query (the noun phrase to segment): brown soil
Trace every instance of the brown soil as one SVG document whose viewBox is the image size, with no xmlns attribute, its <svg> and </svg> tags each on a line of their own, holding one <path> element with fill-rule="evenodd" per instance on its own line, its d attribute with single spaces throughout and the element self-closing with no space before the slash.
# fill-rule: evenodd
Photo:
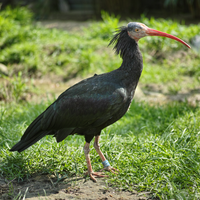
<svg viewBox="0 0 200 200">
<path fill-rule="evenodd" d="M 144 200 L 149 199 L 149 192 L 138 193 L 135 191 L 130 192 L 126 191 L 121 191 L 120 188 L 116 189 L 111 187 L 106 183 L 106 179 L 98 179 L 96 184 L 90 180 L 86 180 L 85 178 L 77 177 L 71 178 L 67 178 L 57 183 L 57 179 L 55 177 L 48 175 L 39 175 L 17 184 L 18 182 L 14 180 L 11 182 L 7 183 L 2 179 L 0 179 L 0 200 L 16 199 L 37 200 L 66 200 L 70 199 L 79 200 Z M 18 194 L 20 197 L 16 198 Z"/>
</svg>

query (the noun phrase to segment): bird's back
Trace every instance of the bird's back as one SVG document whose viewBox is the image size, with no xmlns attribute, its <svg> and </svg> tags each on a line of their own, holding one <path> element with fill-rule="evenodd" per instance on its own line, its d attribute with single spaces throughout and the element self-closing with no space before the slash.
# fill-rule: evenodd
<svg viewBox="0 0 200 200">
<path fill-rule="evenodd" d="M 27 129 L 19 142 L 10 150 L 15 151 L 15 150 L 22 151 L 30 146 L 46 135 L 49 134 L 54 135 L 59 143 L 69 135 L 77 133 L 85 136 L 87 142 L 90 142 L 93 137 L 101 132 L 102 129 L 120 119 L 126 112 L 132 100 L 132 96 L 128 92 L 127 86 L 123 84 L 123 80 L 124 76 L 122 71 L 117 70 L 112 71 L 112 72 L 100 75 L 96 75 L 90 78 L 84 80 L 76 84 L 61 94 L 56 101 L 52 104 L 39 116 L 35 119 Z"/>
<path fill-rule="evenodd" d="M 117 120 L 123 116 L 127 110 L 129 105 L 131 101 L 131 96 L 127 93 L 127 89 L 122 83 L 119 79 L 122 79 L 122 73 L 116 70 L 110 73 L 94 76 L 88 79 L 84 80 L 70 88 L 60 95 L 56 101 L 50 106 L 49 110 L 47 110 L 43 119 L 44 120 L 43 124 L 45 124 L 48 119 L 50 113 L 53 113 L 52 120 L 49 126 L 44 128 L 47 129 L 72 128 L 79 128 L 79 133 L 81 132 L 80 128 L 86 129 L 97 128 L 101 129 L 108 125 L 108 121 L 111 122 L 110 119 L 114 120 L 115 119 Z"/>
</svg>

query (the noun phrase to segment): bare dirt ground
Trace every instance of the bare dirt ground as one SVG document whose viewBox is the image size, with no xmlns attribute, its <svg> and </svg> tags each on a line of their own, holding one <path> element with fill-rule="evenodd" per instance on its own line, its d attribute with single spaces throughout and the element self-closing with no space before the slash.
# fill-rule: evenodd
<svg viewBox="0 0 200 200">
<path fill-rule="evenodd" d="M 131 192 L 113 188 L 106 183 L 106 179 L 98 179 L 96 183 L 88 179 L 82 178 L 81 177 L 67 178 L 57 183 L 56 178 L 52 176 L 48 175 L 38 175 L 34 177 L 20 183 L 17 183 L 14 179 L 12 182 L 6 183 L 4 179 L 0 179 L 0 200 L 16 199 L 39 200 L 66 200 L 70 199 L 79 200 L 145 200 L 149 199 L 150 194 L 148 192 L 138 193 L 135 191 Z"/>
</svg>

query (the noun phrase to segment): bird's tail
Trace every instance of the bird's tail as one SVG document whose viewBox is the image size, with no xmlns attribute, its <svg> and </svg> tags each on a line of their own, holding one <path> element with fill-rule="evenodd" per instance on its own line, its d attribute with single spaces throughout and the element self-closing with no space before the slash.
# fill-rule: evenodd
<svg viewBox="0 0 200 200">
<path fill-rule="evenodd" d="M 20 152 L 26 149 L 35 143 L 43 137 L 48 134 L 48 131 L 43 131 L 41 127 L 41 121 L 43 117 L 43 113 L 37 117 L 30 125 L 26 130 L 20 141 L 11 148 L 10 151 L 16 151 Z"/>
</svg>

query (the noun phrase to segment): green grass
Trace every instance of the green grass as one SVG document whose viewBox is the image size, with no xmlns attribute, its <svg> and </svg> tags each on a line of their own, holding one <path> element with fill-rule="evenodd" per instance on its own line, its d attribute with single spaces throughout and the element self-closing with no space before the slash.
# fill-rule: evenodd
<svg viewBox="0 0 200 200">
<path fill-rule="evenodd" d="M 0 26 L 3 27 L 0 31 L 0 49 L 1 47 L 0 61 L 8 66 L 12 74 L 13 72 L 17 72 L 23 69 L 23 74 L 35 76 L 39 73 L 46 73 L 59 71 L 58 69 L 64 70 L 70 73 L 75 65 L 79 64 L 77 71 L 82 75 L 93 72 L 100 68 L 99 72 L 109 71 L 115 69 L 116 67 L 113 56 L 109 56 L 112 50 L 107 48 L 109 41 L 112 37 L 113 33 L 117 27 L 127 24 L 130 20 L 120 22 L 119 17 L 111 16 L 104 12 L 102 12 L 102 22 L 91 22 L 88 27 L 74 33 L 53 29 L 54 30 L 46 29 L 42 27 L 31 23 L 32 14 L 23 8 L 11 10 L 10 9 L 0 12 Z M 187 47 L 184 46 L 179 42 L 162 37 L 147 37 L 139 41 L 141 51 L 143 52 L 144 58 L 144 63 L 149 66 L 155 65 L 155 62 L 158 66 L 162 65 L 163 60 L 167 60 L 171 61 L 172 54 L 181 50 L 187 51 Z M 135 21 L 140 21 L 146 24 L 148 26 L 172 34 L 181 38 L 187 42 L 200 32 L 200 25 L 193 25 L 187 26 L 171 20 L 148 18 L 142 15 L 140 19 L 135 19 Z M 199 54 L 190 50 L 188 55 L 182 56 L 178 65 L 181 65 L 190 62 L 190 68 L 185 68 L 185 75 L 188 71 L 189 75 L 192 67 L 194 75 L 197 70 L 199 75 L 199 68 L 196 63 L 190 58 L 195 56 L 195 60 L 199 62 Z M 107 53 L 103 55 L 106 58 L 102 60 L 101 52 L 105 52 L 105 49 Z M 181 67 L 177 67 L 177 71 L 180 72 Z M 90 59 L 84 56 L 90 54 Z M 109 63 L 103 61 L 105 60 L 110 60 Z M 11 67 L 15 65 L 15 70 Z"/>
<path fill-rule="evenodd" d="M 86 170 L 86 164 L 83 151 L 84 138 L 80 136 L 70 136 L 58 145 L 51 136 L 47 136 L 22 153 L 10 152 L 9 148 L 18 141 L 28 125 L 49 105 L 50 101 L 38 103 L 22 103 L 23 95 L 31 90 L 26 84 L 30 77 L 39 77 L 44 74 L 48 75 L 52 73 L 65 79 L 75 76 L 85 77 L 89 74 L 108 72 L 120 66 L 121 59 L 113 54 L 111 47 L 107 48 L 108 43 L 116 27 L 127 24 L 130 20 L 120 22 L 118 17 L 102 12 L 103 21 L 90 23 L 89 27 L 76 32 L 68 32 L 53 29 L 49 30 L 32 23 L 32 14 L 24 8 L 8 9 L 0 12 L 0 46 L 1 50 L 0 62 L 8 66 L 9 77 L 0 77 L 0 99 L 5 101 L 0 103 L 0 176 L 11 180 L 15 178 L 20 182 L 39 173 L 47 173 L 64 176 L 82 175 Z M 193 107 L 188 103 L 167 103 L 166 105 L 158 106 L 142 102 L 133 102 L 129 112 L 118 122 L 103 130 L 100 142 L 102 150 L 112 166 L 117 168 L 121 171 L 117 176 L 109 173 L 109 183 L 120 190 L 122 189 L 142 191 L 150 191 L 152 195 L 161 199 L 200 199 L 200 193 L 200 154 L 199 144 L 200 126 L 200 106 Z M 151 83 L 168 87 L 168 92 L 172 94 L 180 93 L 181 89 L 194 90 L 199 88 L 200 76 L 200 53 L 193 50 L 189 50 L 180 43 L 161 37 L 147 37 L 139 41 L 139 45 L 144 58 L 144 69 L 140 81 L 143 89 Z M 141 18 L 133 21 L 140 21 L 152 28 L 167 32 L 181 38 L 187 42 L 193 37 L 200 32 L 200 25 L 191 25 L 187 26 L 171 20 L 148 18 L 141 16 Z M 91 156 L 94 171 L 103 168 L 100 159 L 92 147 Z"/>
<path fill-rule="evenodd" d="M 152 195 L 164 199 L 196 199 L 200 198 L 200 145 L 199 141 L 200 131 L 200 107 L 192 107 L 186 103 L 174 103 L 161 106 L 151 106 L 143 102 L 133 102 L 129 111 L 123 118 L 113 125 L 105 129 L 102 133 L 100 142 L 102 151 L 113 166 L 119 169 L 119 175 L 113 175 L 109 173 L 108 182 L 119 189 L 123 189 L 143 191 L 150 191 Z M 9 148 L 18 141 L 29 123 L 41 112 L 46 108 L 49 102 L 38 104 L 31 104 L 7 106 L 1 106 L 0 135 L 1 142 L 0 175 L 10 180 L 14 178 L 20 181 L 30 177 L 36 173 L 42 173 L 59 174 L 62 176 L 82 176 L 87 169 L 83 151 L 84 139 L 82 136 L 70 136 L 61 143 L 56 143 L 55 139 L 50 136 L 45 137 L 27 150 L 20 154 L 16 152 L 9 152 Z M 95 171 L 101 169 L 102 165 L 99 157 L 92 146 L 91 155 L 92 165 Z"/>
</svg>

